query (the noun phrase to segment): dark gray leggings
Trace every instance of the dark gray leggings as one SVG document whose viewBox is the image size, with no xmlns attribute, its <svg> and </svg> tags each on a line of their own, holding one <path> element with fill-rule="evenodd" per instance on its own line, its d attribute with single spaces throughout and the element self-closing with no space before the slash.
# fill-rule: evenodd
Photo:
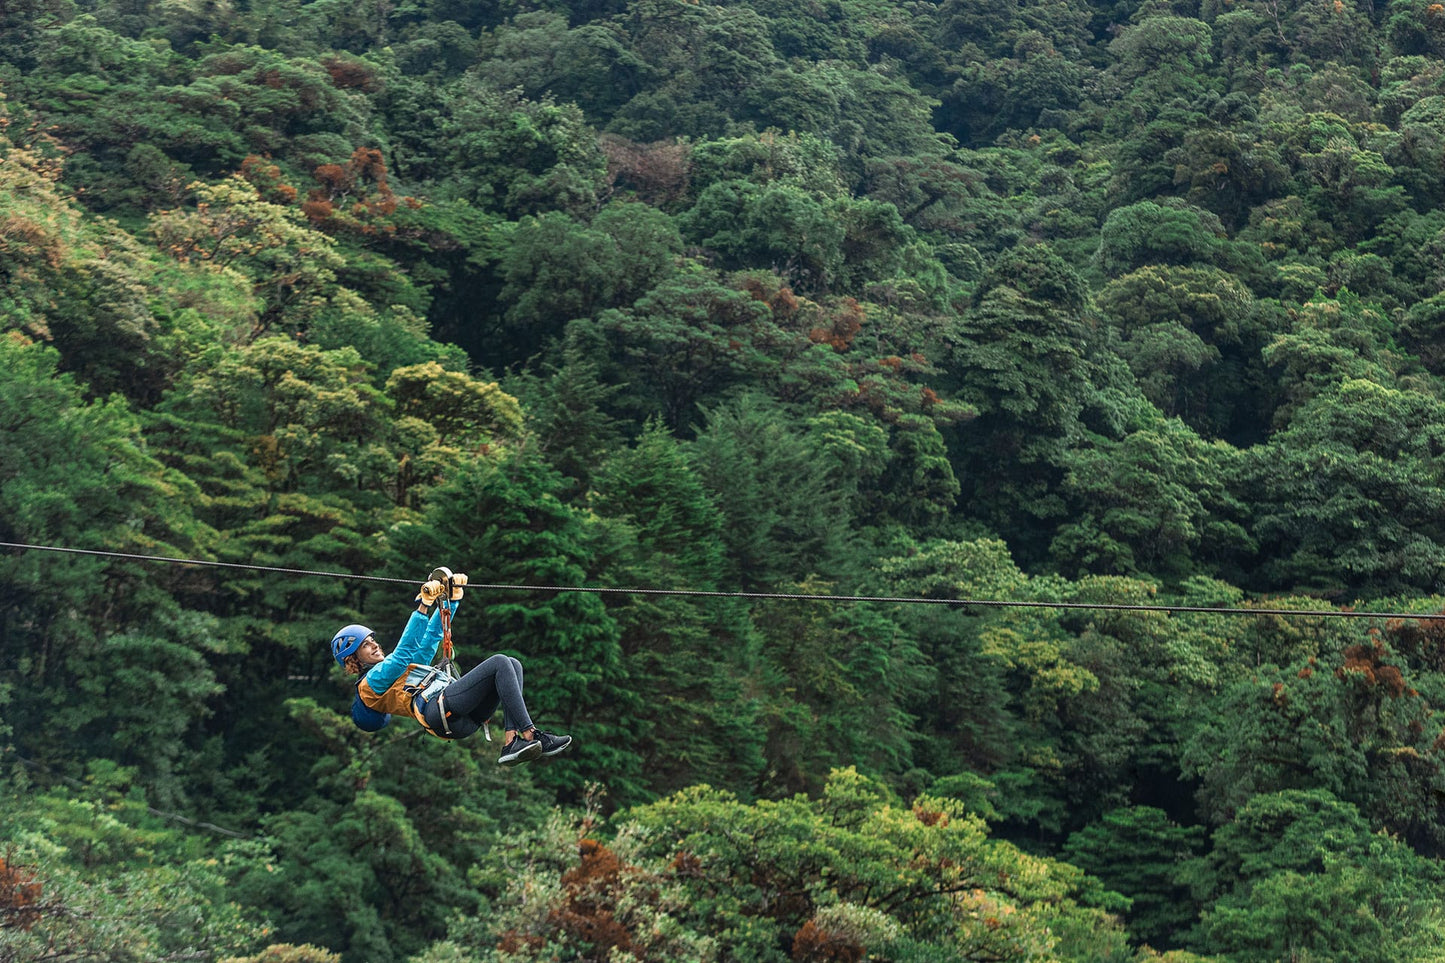
<svg viewBox="0 0 1445 963">
<path fill-rule="evenodd" d="M 503 726 L 505 730 L 525 731 L 533 726 L 523 698 L 523 666 L 518 660 L 502 654 L 496 654 L 486 659 L 443 690 L 441 698 L 433 697 L 425 702 L 424 715 L 427 725 L 435 734 L 445 736 L 441 706 L 444 701 L 451 738 L 465 738 L 475 733 L 500 705 L 503 711 Z"/>
</svg>

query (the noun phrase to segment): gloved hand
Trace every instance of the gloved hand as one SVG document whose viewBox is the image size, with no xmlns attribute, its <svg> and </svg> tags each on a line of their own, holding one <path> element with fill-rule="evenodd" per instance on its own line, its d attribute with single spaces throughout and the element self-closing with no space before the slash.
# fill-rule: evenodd
<svg viewBox="0 0 1445 963">
<path fill-rule="evenodd" d="M 468 583 L 467 575 L 460 573 L 454 573 L 448 568 L 444 566 L 439 566 L 431 572 L 430 579 L 440 582 L 443 587 L 438 594 L 444 595 L 454 601 L 460 601 L 463 597 L 464 593 L 461 587 Z"/>
<path fill-rule="evenodd" d="M 426 582 L 421 586 L 417 599 L 427 606 L 433 605 L 443 593 L 445 588 L 444 583 L 440 580 L 433 579 Z"/>
</svg>

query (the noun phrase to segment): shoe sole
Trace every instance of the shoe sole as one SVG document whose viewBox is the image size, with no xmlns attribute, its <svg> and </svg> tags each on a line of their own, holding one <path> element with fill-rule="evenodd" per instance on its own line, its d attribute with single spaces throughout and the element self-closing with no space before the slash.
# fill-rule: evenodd
<svg viewBox="0 0 1445 963">
<path fill-rule="evenodd" d="M 543 753 L 544 757 L 549 758 L 557 755 L 569 748 L 573 741 L 570 736 L 569 736 L 564 744 L 553 750 Z"/>
<path fill-rule="evenodd" d="M 500 757 L 498 761 L 499 765 L 510 767 L 538 758 L 542 753 L 541 745 L 534 741 L 529 743 L 511 757 Z"/>
</svg>

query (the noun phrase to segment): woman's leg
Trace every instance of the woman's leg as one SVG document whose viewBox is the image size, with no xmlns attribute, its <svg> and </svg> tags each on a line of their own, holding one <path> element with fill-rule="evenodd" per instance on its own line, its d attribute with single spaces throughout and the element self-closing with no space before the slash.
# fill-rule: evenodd
<svg viewBox="0 0 1445 963">
<path fill-rule="evenodd" d="M 443 695 L 447 711 L 455 716 L 466 717 L 478 725 L 487 720 L 500 704 L 503 710 L 505 728 L 531 729 L 533 725 L 523 699 L 521 666 L 518 661 L 500 653 L 486 659 L 444 690 Z"/>
<path fill-rule="evenodd" d="M 513 719 L 507 712 L 504 705 L 503 710 L 503 727 L 505 731 L 524 730 L 531 728 L 531 721 L 524 711 L 523 718 L 527 719 L 525 725 L 513 725 Z M 524 689 L 524 672 L 522 664 L 519 660 L 509 657 L 515 673 L 518 690 L 520 694 Z"/>
</svg>

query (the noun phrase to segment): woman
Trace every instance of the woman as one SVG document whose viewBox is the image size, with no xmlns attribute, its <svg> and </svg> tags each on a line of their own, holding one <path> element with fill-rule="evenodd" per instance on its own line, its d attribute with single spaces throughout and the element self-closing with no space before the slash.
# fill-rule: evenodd
<svg viewBox="0 0 1445 963">
<path fill-rule="evenodd" d="M 493 655 L 454 682 L 441 668 L 432 665 L 446 626 L 462 598 L 466 576 L 439 567 L 421 588 L 418 609 L 412 613 L 395 650 L 387 656 L 368 627 L 354 624 L 343 627 L 333 638 L 330 649 L 336 661 L 359 679 L 351 711 L 353 722 L 364 731 L 377 731 L 387 725 L 393 712 L 412 715 L 430 734 L 446 739 L 466 738 L 480 729 L 501 704 L 506 739 L 498 763 L 508 766 L 558 754 L 570 746 L 572 737 L 539 730 L 532 722 L 523 699 L 523 668 L 519 661 L 502 654 Z"/>
</svg>

